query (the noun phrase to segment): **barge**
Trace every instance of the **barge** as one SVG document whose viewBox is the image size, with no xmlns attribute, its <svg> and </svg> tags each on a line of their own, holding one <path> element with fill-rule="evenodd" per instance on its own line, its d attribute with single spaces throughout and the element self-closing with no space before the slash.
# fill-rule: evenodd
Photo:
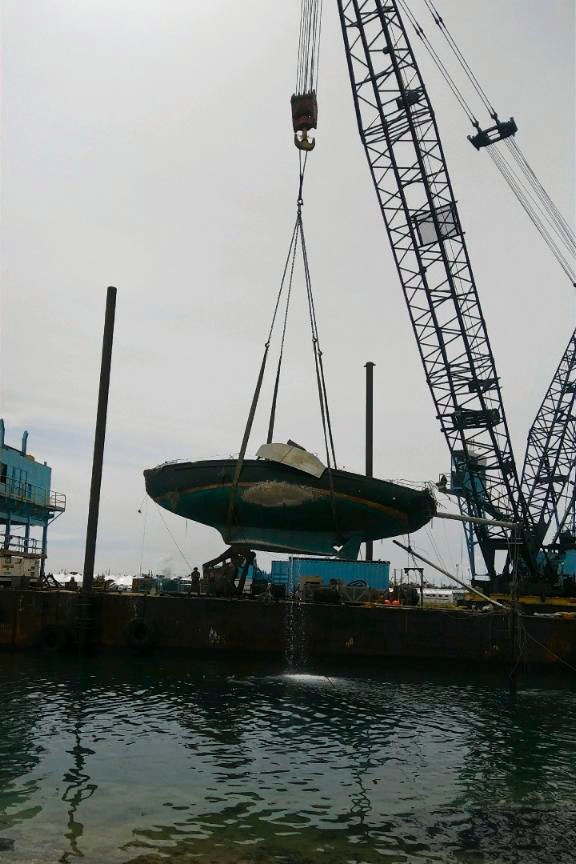
<svg viewBox="0 0 576 864">
<path fill-rule="evenodd" d="M 389 659 L 404 658 L 508 665 L 518 660 L 518 643 L 523 644 L 521 660 L 534 665 L 569 665 L 576 668 L 576 616 L 567 614 L 546 616 L 524 615 L 514 617 L 506 610 L 483 611 L 434 609 L 370 604 L 314 603 L 235 598 L 149 596 L 126 593 L 10 590 L 0 592 L 0 650 L 39 650 L 45 653 L 77 649 L 82 644 L 95 652 L 152 651 L 172 650 L 185 653 L 192 660 L 202 654 L 260 653 L 269 656 L 285 656 L 296 638 L 302 658 L 357 657 Z"/>
</svg>

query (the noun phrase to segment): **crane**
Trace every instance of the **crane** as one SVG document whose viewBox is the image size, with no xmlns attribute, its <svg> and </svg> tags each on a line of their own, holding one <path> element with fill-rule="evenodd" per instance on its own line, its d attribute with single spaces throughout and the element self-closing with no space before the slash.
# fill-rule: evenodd
<svg viewBox="0 0 576 864">
<path fill-rule="evenodd" d="M 552 524 L 557 532 L 560 526 L 559 505 L 566 496 L 568 488 L 573 484 L 573 472 L 576 465 L 576 416 L 574 412 L 576 397 L 576 330 L 574 330 L 529 432 L 521 482 L 525 499 L 533 521 L 537 542 L 543 543 Z"/>
<path fill-rule="evenodd" d="M 536 547 L 542 547 L 544 552 L 538 567 L 552 581 L 556 580 L 558 560 L 554 554 L 560 547 L 565 548 L 568 537 L 572 546 L 575 541 L 574 532 L 571 528 L 575 510 L 576 434 L 576 328 L 571 334 L 568 343 L 529 431 L 521 479 L 521 488 L 532 520 Z M 476 544 L 472 525 L 465 525 L 467 547 L 473 575 Z M 544 543 L 552 527 L 553 533 L 549 542 Z"/>
<path fill-rule="evenodd" d="M 522 555 L 528 569 L 535 572 L 534 527 L 517 471 L 497 372 L 432 104 L 418 66 L 396 0 L 337 0 L 357 121 L 432 398 L 452 459 L 452 490 L 457 492 L 463 514 L 513 522 L 523 527 Z M 472 528 L 491 579 L 496 577 L 496 552 L 509 550 L 512 540 L 508 528 L 475 524 Z"/>
</svg>

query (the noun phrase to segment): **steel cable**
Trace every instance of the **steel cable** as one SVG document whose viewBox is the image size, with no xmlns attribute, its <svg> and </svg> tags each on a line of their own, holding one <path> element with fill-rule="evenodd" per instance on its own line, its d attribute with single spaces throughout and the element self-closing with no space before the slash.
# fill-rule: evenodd
<svg viewBox="0 0 576 864">
<path fill-rule="evenodd" d="M 322 9 L 322 0 L 301 0 L 301 11 L 297 61 L 296 94 L 301 94 L 313 91 L 317 84 L 319 61 Z"/>
<path fill-rule="evenodd" d="M 511 153 L 513 158 L 531 186 L 534 192 L 556 227 L 556 231 L 559 237 L 566 246 L 572 255 L 576 254 L 576 237 L 571 227 L 531 167 L 515 139 L 511 137 L 506 140 L 506 144 Z"/>
<path fill-rule="evenodd" d="M 291 242 L 292 258 L 291 256 L 290 273 L 284 315 L 282 334 L 275 381 L 268 428 L 267 443 L 271 443 L 273 439 L 278 394 L 281 370 L 283 359 L 288 317 L 293 284 L 295 264 L 298 243 L 297 222 L 295 224 Z"/>
<path fill-rule="evenodd" d="M 527 194 L 525 188 L 507 161 L 497 148 L 489 147 L 488 152 L 494 163 L 508 184 L 513 193 L 538 231 L 542 238 L 573 285 L 576 275 L 551 235 L 534 205 Z"/>
<path fill-rule="evenodd" d="M 422 42 L 437 68 L 460 105 L 472 125 L 477 125 L 477 120 L 470 106 L 445 65 L 427 36 L 423 28 L 405 0 L 398 0 L 398 4 L 402 8 L 415 32 Z"/>
<path fill-rule="evenodd" d="M 432 1 L 433 0 L 425 0 L 425 3 L 431 15 L 447 42 L 469 80 L 489 114 L 496 120 L 497 115 L 488 96 L 487 95 L 462 52 L 446 26 L 442 17 Z"/>
<path fill-rule="evenodd" d="M 521 175 L 518 176 L 504 154 L 498 159 L 493 156 L 494 144 L 486 148 L 517 199 L 526 212 L 570 280 L 574 284 L 574 267 L 569 261 L 576 253 L 576 238 L 572 229 L 532 168 L 513 136 L 505 139 L 507 148 Z M 498 123 L 498 116 L 487 94 L 446 24 L 433 0 L 425 0 L 426 7 L 481 101 L 492 118 Z M 406 0 L 399 0 L 412 24 L 457 100 L 475 127 L 479 130 L 479 123 L 474 119 L 474 114 L 463 94 L 426 36 L 421 25 L 408 7 Z"/>
</svg>

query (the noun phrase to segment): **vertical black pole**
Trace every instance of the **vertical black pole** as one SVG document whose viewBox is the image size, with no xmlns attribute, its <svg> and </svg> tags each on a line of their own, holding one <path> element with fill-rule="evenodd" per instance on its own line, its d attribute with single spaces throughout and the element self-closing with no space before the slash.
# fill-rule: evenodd
<svg viewBox="0 0 576 864">
<path fill-rule="evenodd" d="M 372 362 L 365 363 L 366 375 L 366 419 L 365 442 L 366 468 L 366 476 L 373 477 L 373 369 L 375 364 Z M 366 561 L 373 561 L 373 541 L 366 541 Z"/>
<path fill-rule="evenodd" d="M 42 529 L 42 543 L 41 548 L 40 571 L 40 576 L 41 584 L 44 579 L 45 573 L 45 568 L 47 552 L 47 535 L 48 523 L 44 522 Z"/>
<path fill-rule="evenodd" d="M 513 695 L 517 692 L 518 682 L 518 668 L 521 661 L 521 648 L 519 638 L 520 634 L 519 629 L 519 608 L 518 563 L 518 545 L 520 541 L 520 533 L 517 529 L 513 529 L 512 536 L 513 549 L 512 562 L 511 605 L 511 633 L 512 659 L 513 665 L 509 677 L 509 691 Z"/>
<path fill-rule="evenodd" d="M 111 364 L 116 300 L 116 288 L 111 286 L 107 290 L 106 306 L 98 400 L 89 506 L 86 539 L 85 557 L 83 575 L 83 591 L 87 592 L 92 589 L 94 572 L 94 567 L 103 461 Z"/>
</svg>

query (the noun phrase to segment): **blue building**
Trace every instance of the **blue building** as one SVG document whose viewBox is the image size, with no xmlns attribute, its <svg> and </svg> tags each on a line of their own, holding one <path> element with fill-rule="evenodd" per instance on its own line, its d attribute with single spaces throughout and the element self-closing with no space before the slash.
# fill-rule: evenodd
<svg viewBox="0 0 576 864">
<path fill-rule="evenodd" d="M 14 571 L 9 559 L 34 563 L 38 572 L 43 577 L 47 550 L 47 536 L 49 524 L 66 510 L 66 496 L 51 490 L 51 469 L 45 462 L 39 463 L 27 450 L 28 431 L 23 433 L 20 449 L 5 444 L 5 422 L 0 418 L 0 557 L 5 571 Z"/>
</svg>

